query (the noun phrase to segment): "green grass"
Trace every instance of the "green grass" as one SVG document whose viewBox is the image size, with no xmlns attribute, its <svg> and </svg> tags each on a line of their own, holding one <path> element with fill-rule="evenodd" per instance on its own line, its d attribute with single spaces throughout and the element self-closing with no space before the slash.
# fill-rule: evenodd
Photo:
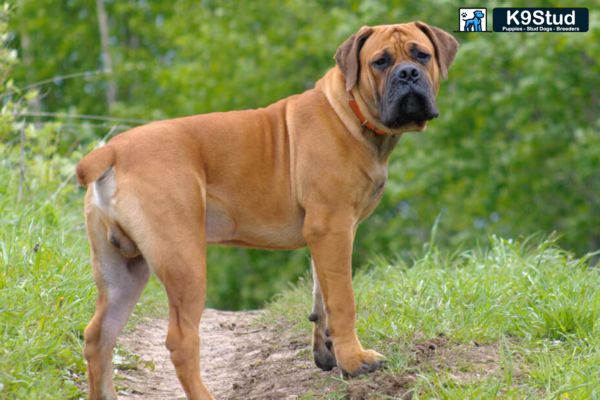
<svg viewBox="0 0 600 400">
<path fill-rule="evenodd" d="M 495 398 L 570 399 L 600 399 L 600 270 L 589 266 L 586 259 L 574 259 L 554 245 L 552 239 L 537 245 L 493 238 L 488 250 L 468 251 L 448 256 L 432 248 L 414 263 L 376 261 L 370 269 L 355 276 L 354 283 L 358 312 L 358 331 L 364 345 L 385 353 L 389 361 L 389 372 L 396 375 L 410 375 L 416 377 L 412 387 L 415 399 L 491 399 Z M 269 308 L 272 317 L 286 318 L 308 333 L 309 327 L 306 317 L 310 304 L 308 283 L 304 283 L 282 295 Z M 424 362 L 416 361 L 418 344 L 445 337 L 446 343 L 438 356 Z M 495 370 L 491 372 L 477 364 L 476 355 L 484 349 L 494 357 Z"/>
<path fill-rule="evenodd" d="M 94 296 L 94 286 L 89 272 L 87 247 L 83 229 L 81 207 L 74 202 L 78 192 L 73 183 L 53 199 L 51 190 L 57 188 L 60 176 L 54 176 L 55 169 L 51 165 L 33 174 L 34 165 L 29 165 L 28 184 L 30 188 L 21 201 L 17 201 L 18 183 L 18 174 L 4 162 L 0 178 L 2 182 L 0 202 L 0 343 L 0 398 L 66 398 L 75 398 L 81 393 L 76 385 L 84 375 L 84 365 L 81 354 L 81 338 L 83 329 L 93 310 Z"/>
</svg>

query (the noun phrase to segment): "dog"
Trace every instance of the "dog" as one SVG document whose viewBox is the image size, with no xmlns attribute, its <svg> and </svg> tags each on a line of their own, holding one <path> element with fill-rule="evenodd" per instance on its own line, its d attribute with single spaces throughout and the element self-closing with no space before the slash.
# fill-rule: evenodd
<svg viewBox="0 0 600 400">
<path fill-rule="evenodd" d="M 260 109 L 213 113 L 155 122 L 123 132 L 82 159 L 75 170 L 80 184 L 87 187 L 84 210 L 93 270 L 98 292 L 96 310 L 84 333 L 90 399 L 117 399 L 112 378 L 112 349 L 152 271 L 161 280 L 169 299 L 169 322 L 166 345 L 187 399 L 213 399 L 200 376 L 199 326 L 204 305 L 206 277 L 206 246 L 211 243 L 266 249 L 293 249 L 309 246 L 314 280 L 314 304 L 309 319 L 314 322 L 312 347 L 316 365 L 325 371 L 337 366 L 346 377 L 373 371 L 382 365 L 383 355 L 363 348 L 356 334 L 351 262 L 353 241 L 358 225 L 374 210 L 382 195 L 387 176 L 387 159 L 403 132 L 424 130 L 428 121 L 438 116 L 435 98 L 457 51 L 458 43 L 449 33 L 421 22 L 392 25 L 365 26 L 340 45 L 335 54 L 336 65 L 325 74 L 313 88 Z"/>
<path fill-rule="evenodd" d="M 473 18 L 471 19 L 465 19 L 465 25 L 464 30 L 467 31 L 482 31 L 482 26 L 481 19 L 485 17 L 485 15 L 481 10 L 477 10 L 473 12 Z"/>
</svg>

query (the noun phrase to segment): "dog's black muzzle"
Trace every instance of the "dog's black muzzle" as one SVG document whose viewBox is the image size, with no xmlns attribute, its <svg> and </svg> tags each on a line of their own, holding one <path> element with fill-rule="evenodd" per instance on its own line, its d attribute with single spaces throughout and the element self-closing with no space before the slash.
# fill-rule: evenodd
<svg viewBox="0 0 600 400">
<path fill-rule="evenodd" d="M 431 88 L 424 71 L 417 65 L 413 63 L 408 62 L 397 65 L 390 74 L 387 81 L 384 94 L 380 106 L 381 122 L 388 127 L 392 128 L 396 128 L 413 123 L 421 125 L 426 121 L 433 119 L 439 115 L 435 102 L 434 95 Z"/>
</svg>

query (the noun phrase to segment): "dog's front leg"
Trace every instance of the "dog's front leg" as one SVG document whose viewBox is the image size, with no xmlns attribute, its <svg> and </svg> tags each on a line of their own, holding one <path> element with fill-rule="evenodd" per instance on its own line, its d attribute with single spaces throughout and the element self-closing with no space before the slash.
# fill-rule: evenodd
<svg viewBox="0 0 600 400">
<path fill-rule="evenodd" d="M 364 350 L 360 343 L 355 330 L 355 305 L 352 284 L 352 267 L 351 262 L 352 250 L 355 228 L 355 219 L 345 214 L 317 213 L 307 213 L 304 226 L 303 233 L 312 255 L 327 316 L 327 324 L 332 341 L 336 360 L 344 376 L 353 376 L 373 371 L 379 367 L 383 356 L 372 350 Z"/>
</svg>

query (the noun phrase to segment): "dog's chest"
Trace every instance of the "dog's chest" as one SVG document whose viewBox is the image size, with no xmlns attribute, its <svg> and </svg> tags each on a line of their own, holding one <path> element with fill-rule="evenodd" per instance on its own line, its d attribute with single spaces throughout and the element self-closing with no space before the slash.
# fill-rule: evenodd
<svg viewBox="0 0 600 400">
<path fill-rule="evenodd" d="M 368 175 L 368 179 L 365 181 L 363 190 L 357 196 L 356 206 L 358 210 L 359 218 L 361 221 L 371 214 L 378 204 L 383 194 L 385 185 L 387 178 L 387 168 L 384 166 L 379 166 L 373 169 Z"/>
</svg>

